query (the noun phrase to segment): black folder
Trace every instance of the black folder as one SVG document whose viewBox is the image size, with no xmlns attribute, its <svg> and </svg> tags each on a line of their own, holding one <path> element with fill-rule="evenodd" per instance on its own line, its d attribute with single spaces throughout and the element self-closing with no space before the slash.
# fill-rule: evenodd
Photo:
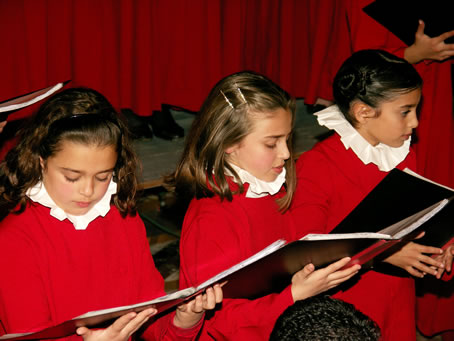
<svg viewBox="0 0 454 341">
<path fill-rule="evenodd" d="M 63 82 L 31 92 L 22 95 L 0 102 L 0 122 L 5 121 L 9 115 L 19 110 L 35 103 L 41 100 L 50 96 L 63 87 L 71 80 L 66 80 L 68 81 Z"/>
<path fill-rule="evenodd" d="M 445 32 L 454 30 L 453 1 L 449 0 L 377 0 L 362 9 L 364 12 L 386 28 L 409 46 L 413 44 L 414 41 L 419 19 L 423 20 L 425 24 L 425 28 L 424 33 L 431 37 L 436 37 Z M 446 43 L 454 43 L 454 36 L 444 41 Z"/>
</svg>

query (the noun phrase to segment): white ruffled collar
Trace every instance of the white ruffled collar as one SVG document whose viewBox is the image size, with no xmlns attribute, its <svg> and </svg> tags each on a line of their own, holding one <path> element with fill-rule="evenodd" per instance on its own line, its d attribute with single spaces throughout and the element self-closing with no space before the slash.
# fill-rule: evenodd
<svg viewBox="0 0 454 341">
<path fill-rule="evenodd" d="M 339 134 L 342 142 L 347 150 L 351 148 L 361 161 L 365 164 L 374 163 L 382 171 L 388 172 L 394 168 L 405 159 L 409 152 L 410 144 L 410 139 L 406 140 L 402 146 L 397 148 L 380 143 L 374 147 L 363 137 L 359 133 L 345 118 L 336 105 L 334 105 L 316 113 L 319 124 L 335 131 Z"/>
<path fill-rule="evenodd" d="M 285 182 L 286 171 L 284 167 L 283 170 L 274 181 L 268 182 L 258 179 L 247 171 L 231 163 L 229 164 L 235 171 L 238 175 L 240 179 L 243 183 L 248 183 L 249 187 L 245 197 L 250 198 L 258 198 L 263 197 L 269 195 L 273 195 L 279 192 Z M 227 174 L 231 172 L 227 172 Z"/>
<path fill-rule="evenodd" d="M 100 216 L 104 216 L 110 211 L 110 206 L 111 196 L 116 193 L 117 185 L 112 179 L 105 194 L 101 200 L 97 203 L 84 215 L 78 216 L 67 214 L 64 210 L 57 206 L 53 200 L 49 195 L 43 183 L 40 182 L 26 192 L 26 194 L 32 201 L 40 203 L 42 205 L 50 208 L 50 215 L 61 221 L 68 219 L 74 226 L 76 230 L 85 230 L 90 222 Z"/>
</svg>

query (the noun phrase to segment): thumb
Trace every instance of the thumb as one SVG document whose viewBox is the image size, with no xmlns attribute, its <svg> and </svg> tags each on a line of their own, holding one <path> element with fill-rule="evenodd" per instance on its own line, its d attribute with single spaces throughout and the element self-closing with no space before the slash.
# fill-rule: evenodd
<svg viewBox="0 0 454 341">
<path fill-rule="evenodd" d="M 420 20 L 417 22 L 419 22 L 417 30 L 415 34 L 415 36 L 422 35 L 424 35 L 425 24 L 424 21 Z"/>
<path fill-rule="evenodd" d="M 311 263 L 307 264 L 303 269 L 303 273 L 307 276 L 311 274 L 315 270 L 315 266 Z"/>
<path fill-rule="evenodd" d="M 302 269 L 295 273 L 292 277 L 292 283 L 294 283 L 306 280 L 306 279 L 315 269 L 314 265 L 310 263 L 311 264 L 308 264 Z"/>
<path fill-rule="evenodd" d="M 89 336 L 87 335 L 91 332 L 90 331 L 88 328 L 84 327 L 80 327 L 76 329 L 76 331 L 77 335 L 82 336 Z"/>
</svg>

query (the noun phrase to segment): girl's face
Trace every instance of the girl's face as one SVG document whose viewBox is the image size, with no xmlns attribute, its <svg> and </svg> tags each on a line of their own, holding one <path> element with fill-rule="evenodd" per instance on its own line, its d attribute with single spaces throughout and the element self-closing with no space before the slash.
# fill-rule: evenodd
<svg viewBox="0 0 454 341">
<path fill-rule="evenodd" d="M 292 128 L 292 116 L 290 112 L 284 109 L 280 108 L 271 115 L 254 114 L 252 127 L 252 131 L 239 143 L 231 147 L 227 148 L 228 161 L 241 168 L 247 171 L 258 179 L 270 182 L 274 181 L 283 170 L 285 162 L 290 156 L 287 144 Z"/>
<path fill-rule="evenodd" d="M 81 144 L 68 141 L 63 141 L 61 150 L 54 155 L 48 158 L 46 161 L 40 160 L 43 174 L 43 182 L 49 195 L 57 205 L 67 213 L 73 215 L 83 215 L 89 211 L 105 194 L 109 185 L 117 159 L 117 154 L 114 146 L 94 146 Z"/>
<path fill-rule="evenodd" d="M 418 122 L 416 110 L 421 97 L 421 89 L 416 90 L 400 95 L 389 101 L 382 103 L 379 108 L 380 112 L 379 117 L 376 116 L 377 112 L 376 110 L 366 117 L 358 118 L 360 123 L 356 130 L 373 146 L 382 143 L 392 147 L 399 147 L 403 145 L 404 141 L 409 139 L 412 134 L 412 130 L 418 126 Z"/>
</svg>

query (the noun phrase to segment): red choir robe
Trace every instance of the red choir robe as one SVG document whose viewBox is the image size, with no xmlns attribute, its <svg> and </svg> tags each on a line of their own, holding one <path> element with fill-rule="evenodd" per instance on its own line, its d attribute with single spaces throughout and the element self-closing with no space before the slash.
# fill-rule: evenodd
<svg viewBox="0 0 454 341">
<path fill-rule="evenodd" d="M 247 198 L 245 194 L 249 186 L 245 183 L 245 193 L 234 195 L 233 201 L 220 201 L 219 196 L 192 200 L 185 216 L 180 244 L 180 288 L 197 285 L 220 272 L 253 255 L 278 239 L 293 240 L 295 236 L 291 219 L 287 213 L 280 213 L 275 199 L 285 194 L 283 191 L 272 196 L 268 195 L 261 198 Z M 278 294 L 271 294 L 254 300 L 240 299 L 224 299 L 221 307 L 211 318 L 208 314 L 199 340 L 267 340 L 278 316 L 289 306 L 293 303 L 290 285 Z M 231 183 L 231 189 L 238 187 Z"/>
<path fill-rule="evenodd" d="M 452 77 L 451 68 L 453 63 L 452 59 L 443 62 L 429 61 L 423 61 L 414 65 L 423 79 L 422 100 L 420 107 L 419 125 L 416 130 L 417 140 L 414 146 L 417 157 L 417 171 L 424 176 L 437 182 L 454 188 L 454 123 Z M 363 12 L 362 8 L 374 0 L 342 0 L 332 7 L 332 11 L 336 12 L 332 21 L 330 13 L 323 17 L 324 21 L 320 21 L 321 26 L 330 27 L 332 33 L 329 37 L 330 47 L 326 52 L 324 67 L 320 71 L 320 80 L 316 85 L 318 93 L 314 97 L 321 97 L 332 101 L 332 81 L 342 62 L 354 52 L 363 49 L 383 49 L 403 58 L 405 49 L 407 45 L 380 24 Z M 439 294 L 434 290 L 423 292 L 417 299 L 417 323 L 420 330 L 427 336 L 447 330 L 454 330 L 454 319 L 447 316 L 454 316 L 454 307 L 453 282 L 449 285 L 439 283 L 442 287 Z M 313 60 L 315 66 L 319 63 Z"/>
<path fill-rule="evenodd" d="M 164 281 L 154 264 L 146 237 L 144 225 L 138 216 L 122 218 L 118 210 L 113 205 L 105 217 L 98 217 L 89 224 L 86 230 L 76 230 L 71 222 L 66 219 L 61 221 L 50 215 L 50 209 L 39 204 L 32 203 L 20 215 L 10 214 L 0 224 L 0 267 L 1 271 L 0 292 L 0 333 L 20 333 L 38 331 L 91 311 L 138 303 L 164 295 Z M 145 333 L 144 338 L 148 340 L 194 340 L 203 322 L 190 329 L 177 328 L 173 324 L 174 313 L 169 313 L 152 324 Z M 83 340 L 79 335 L 72 335 L 61 340 Z"/>
<path fill-rule="evenodd" d="M 328 233 L 341 222 L 368 193 L 386 176 L 387 172 L 380 171 L 375 164 L 364 164 L 351 149 L 346 150 L 340 139 L 339 135 L 335 134 L 319 143 L 311 150 L 302 154 L 297 163 L 298 184 L 296 193 L 290 210 L 297 226 L 300 238 L 308 233 Z M 414 316 L 415 302 L 414 279 L 407 277 L 398 277 L 369 270 L 357 276 L 335 289 L 334 297 L 338 298 L 350 303 L 377 322 L 380 327 L 384 340 L 415 340 L 415 320 Z M 399 170 L 408 167 L 414 169 L 415 159 L 411 152 L 398 166 Z"/>
<path fill-rule="evenodd" d="M 420 109 L 419 126 L 416 130 L 418 140 L 414 146 L 417 156 L 418 172 L 428 178 L 454 188 L 454 132 L 453 93 L 451 75 L 452 59 L 444 62 L 424 61 L 414 65 L 424 81 L 422 92 L 423 98 Z M 320 78 L 319 83 L 315 85 L 318 90 L 318 96 L 332 101 L 332 81 L 337 71 L 345 59 L 349 57 L 353 52 L 364 49 L 382 49 L 403 58 L 405 49 L 407 45 L 380 24 L 363 12 L 362 8 L 371 3 L 374 0 L 345 0 L 337 3 L 332 9 L 336 12 L 332 20 L 329 10 L 320 25 L 331 28 L 331 36 L 321 35 L 320 39 L 326 36 L 325 41 L 329 38 L 329 47 L 326 51 L 324 66 L 320 71 Z M 323 57 L 318 57 L 311 61 L 316 68 L 318 61 Z M 318 41 L 318 45 L 324 44 Z"/>
</svg>

